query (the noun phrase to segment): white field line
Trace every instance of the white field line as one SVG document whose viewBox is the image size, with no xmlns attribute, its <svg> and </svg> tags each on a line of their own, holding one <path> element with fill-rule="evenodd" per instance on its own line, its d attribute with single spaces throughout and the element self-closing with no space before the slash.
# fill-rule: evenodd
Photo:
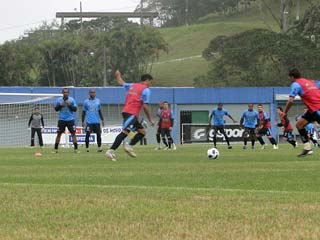
<svg viewBox="0 0 320 240">
<path fill-rule="evenodd" d="M 157 65 L 161 64 L 170 63 L 184 61 L 197 58 L 201 58 L 203 56 L 199 55 L 195 55 L 197 56 L 185 57 L 186 58 L 173 59 L 159 62 L 155 62 L 151 64 L 151 63 L 148 65 Z"/>
<path fill-rule="evenodd" d="M 230 192 L 253 193 L 258 193 L 279 194 L 314 194 L 318 195 L 320 192 L 304 191 L 292 191 L 270 190 L 244 189 L 220 188 L 204 188 L 180 187 L 158 186 L 154 186 L 132 185 L 126 185 L 128 186 L 120 185 L 111 185 L 89 184 L 52 184 L 30 183 L 0 183 L 0 187 L 3 186 L 9 186 L 28 187 L 32 186 L 41 187 L 50 187 L 73 188 L 73 187 L 77 188 L 81 187 L 86 188 L 90 188 L 113 189 L 130 189 L 153 190 L 175 190 L 184 191 L 215 192 Z"/>
</svg>

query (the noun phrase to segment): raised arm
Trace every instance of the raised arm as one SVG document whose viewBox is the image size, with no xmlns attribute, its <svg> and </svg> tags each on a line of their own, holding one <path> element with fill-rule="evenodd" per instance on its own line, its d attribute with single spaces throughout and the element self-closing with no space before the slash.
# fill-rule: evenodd
<svg viewBox="0 0 320 240">
<path fill-rule="evenodd" d="M 122 75 L 120 71 L 118 70 L 115 71 L 115 76 L 119 85 L 123 86 L 125 82 L 122 77 Z"/>
</svg>

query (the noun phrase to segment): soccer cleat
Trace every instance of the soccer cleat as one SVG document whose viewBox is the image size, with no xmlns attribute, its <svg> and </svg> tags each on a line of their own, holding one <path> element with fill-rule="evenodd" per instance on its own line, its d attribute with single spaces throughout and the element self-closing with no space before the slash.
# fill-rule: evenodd
<svg viewBox="0 0 320 240">
<path fill-rule="evenodd" d="M 296 148 L 298 146 L 298 142 L 295 142 L 294 146 L 292 147 Z"/>
<path fill-rule="evenodd" d="M 177 149 L 175 144 L 173 142 L 172 146 L 172 150 L 176 150 Z"/>
<path fill-rule="evenodd" d="M 163 150 L 165 150 L 165 151 L 170 149 L 168 148 L 170 147 L 164 147 Z"/>
<path fill-rule="evenodd" d="M 133 148 L 129 145 L 128 144 L 124 144 L 124 149 L 127 154 L 131 157 L 136 158 L 137 156 L 134 152 Z"/>
<path fill-rule="evenodd" d="M 114 150 L 110 149 L 108 150 L 107 150 L 105 154 L 108 159 L 112 161 L 116 161 L 116 156 L 114 152 Z"/>
<path fill-rule="evenodd" d="M 99 153 L 104 151 L 102 149 L 98 149 L 97 152 Z"/>
<path fill-rule="evenodd" d="M 57 154 L 58 152 L 58 150 L 52 150 L 51 153 L 53 154 Z"/>
<path fill-rule="evenodd" d="M 162 147 L 158 146 L 153 150 L 161 150 L 161 148 Z"/>
<path fill-rule="evenodd" d="M 247 148 L 247 146 L 243 146 L 243 149 L 246 150 Z"/>
<path fill-rule="evenodd" d="M 79 154 L 81 152 L 77 149 L 74 149 L 74 153 Z"/>
<path fill-rule="evenodd" d="M 232 149 L 232 146 L 230 145 L 229 144 L 228 149 Z"/>
<path fill-rule="evenodd" d="M 264 143 L 261 147 L 261 150 L 264 150 L 265 149 L 265 145 Z"/>
<path fill-rule="evenodd" d="M 251 146 L 251 149 L 254 149 L 254 146 Z"/>
<path fill-rule="evenodd" d="M 276 150 L 278 149 L 278 145 L 273 145 L 273 149 Z"/>
<path fill-rule="evenodd" d="M 86 151 L 88 154 L 90 152 L 88 148 Z"/>
<path fill-rule="evenodd" d="M 304 149 L 301 154 L 298 155 L 298 157 L 304 157 L 308 155 L 312 155 L 313 153 L 313 151 L 311 149 L 309 150 Z"/>
</svg>

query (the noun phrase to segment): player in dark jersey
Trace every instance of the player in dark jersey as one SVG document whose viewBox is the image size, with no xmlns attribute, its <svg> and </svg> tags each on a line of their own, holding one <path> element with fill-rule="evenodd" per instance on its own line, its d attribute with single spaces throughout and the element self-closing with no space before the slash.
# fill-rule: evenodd
<svg viewBox="0 0 320 240">
<path fill-rule="evenodd" d="M 289 143 L 295 148 L 297 146 L 297 142 L 294 140 L 293 133 L 293 129 L 291 124 L 289 120 L 285 114 L 284 113 L 282 107 L 277 107 L 277 111 L 279 118 L 280 122 L 278 123 L 277 124 L 278 127 L 283 127 L 284 132 L 283 133 L 283 139 Z"/>
<path fill-rule="evenodd" d="M 101 137 L 101 125 L 104 126 L 104 120 L 103 115 L 101 109 L 101 105 L 100 101 L 96 96 L 96 92 L 94 89 L 90 89 L 89 92 L 89 98 L 85 100 L 83 104 L 82 121 L 82 126 L 85 128 L 86 132 L 85 144 L 86 146 L 86 151 L 89 152 L 89 138 L 91 134 L 92 133 L 96 133 L 97 138 L 98 152 L 102 152 L 101 145 L 102 144 Z"/>
<path fill-rule="evenodd" d="M 124 106 L 122 112 L 123 120 L 122 132 L 117 136 L 110 149 L 106 153 L 106 157 L 113 161 L 117 161 L 116 160 L 115 150 L 120 146 L 122 142 L 132 130 L 137 132 L 128 145 L 126 144 L 124 145 L 124 149 L 127 154 L 132 157 L 136 157 L 132 147 L 138 142 L 145 136 L 145 131 L 138 119 L 139 114 L 142 108 L 146 116 L 149 121 L 151 126 L 154 126 L 154 123 L 151 117 L 149 109 L 150 95 L 150 91 L 149 87 L 153 79 L 152 75 L 146 74 L 142 75 L 140 83 L 127 83 L 122 79 L 122 75 L 118 69 L 115 73 L 115 76 L 119 84 L 124 87 L 127 92 Z"/>
<path fill-rule="evenodd" d="M 317 122 L 320 123 L 320 81 L 309 80 L 302 77 L 300 71 L 296 68 L 292 68 L 289 72 L 288 76 L 292 82 L 290 95 L 286 105 L 284 113 L 287 114 L 294 102 L 294 98 L 298 95 L 300 96 L 303 103 L 307 106 L 308 110 L 297 122 L 296 125 L 304 145 L 304 148 L 301 154 L 298 155 L 298 157 L 303 157 L 309 155 L 313 153 L 309 139 L 307 129 L 306 131 L 305 126 L 309 123 Z"/>
<path fill-rule="evenodd" d="M 212 110 L 209 119 L 209 124 L 210 128 L 212 128 L 212 124 L 213 122 L 213 127 L 214 133 L 213 137 L 214 147 L 216 147 L 217 136 L 218 132 L 224 136 L 228 146 L 228 149 L 232 149 L 232 147 L 230 144 L 229 139 L 224 129 L 225 122 L 224 120 L 224 116 L 228 116 L 233 122 L 233 123 L 237 123 L 236 122 L 228 112 L 227 110 L 223 108 L 223 104 L 222 103 L 218 103 L 218 106 Z"/>
<path fill-rule="evenodd" d="M 61 136 L 64 132 L 66 127 L 68 129 L 72 137 L 72 140 L 74 145 L 74 149 L 75 153 L 79 153 L 78 150 L 78 146 L 76 137 L 75 132 L 76 134 L 75 118 L 74 114 L 77 110 L 77 105 L 75 101 L 72 97 L 69 97 L 69 90 L 68 88 L 64 88 L 62 92 L 63 96 L 58 98 L 55 105 L 55 110 L 59 113 L 59 117 L 57 134 L 53 153 L 57 153 L 58 151 L 58 146 L 60 142 Z"/>
<path fill-rule="evenodd" d="M 43 116 L 40 112 L 40 108 L 37 106 L 36 106 L 29 120 L 28 125 L 29 129 L 31 126 L 31 147 L 34 147 L 35 145 L 35 140 L 34 142 L 35 137 L 35 133 L 37 133 L 38 138 L 40 147 L 43 147 L 42 128 L 44 128 L 44 123 Z"/>
<path fill-rule="evenodd" d="M 164 101 L 163 103 L 163 107 L 160 112 L 161 122 L 161 137 L 163 142 L 166 147 L 165 146 L 164 150 L 169 150 L 171 149 L 176 150 L 176 147 L 174 143 L 172 138 L 171 133 L 173 127 L 174 121 L 173 111 L 169 108 L 169 105 L 167 101 Z"/>
<path fill-rule="evenodd" d="M 157 111 L 157 115 L 159 119 L 157 125 L 156 139 L 157 143 L 157 148 L 156 146 L 155 150 L 160 150 L 161 148 L 161 116 L 160 116 L 162 108 L 163 108 L 163 102 L 160 102 L 159 105 L 159 107 Z"/>
<path fill-rule="evenodd" d="M 257 107 L 259 119 L 260 124 L 257 129 L 257 133 L 256 136 L 261 145 L 261 149 L 265 149 L 265 143 L 262 137 L 263 136 L 267 136 L 267 137 L 272 145 L 273 145 L 273 149 L 278 149 L 278 146 L 276 141 L 274 137 L 272 136 L 271 131 L 271 123 L 269 115 L 263 110 L 263 106 L 262 104 L 258 104 L 258 109 Z"/>
</svg>

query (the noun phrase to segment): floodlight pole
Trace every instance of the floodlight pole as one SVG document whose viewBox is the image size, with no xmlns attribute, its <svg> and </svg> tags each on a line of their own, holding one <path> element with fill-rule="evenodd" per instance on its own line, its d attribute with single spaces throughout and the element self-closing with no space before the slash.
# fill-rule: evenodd
<svg viewBox="0 0 320 240">
<path fill-rule="evenodd" d="M 82 14 L 82 3 L 80 0 L 80 18 L 81 28 L 80 29 L 82 33 L 83 27 Z"/>
</svg>

